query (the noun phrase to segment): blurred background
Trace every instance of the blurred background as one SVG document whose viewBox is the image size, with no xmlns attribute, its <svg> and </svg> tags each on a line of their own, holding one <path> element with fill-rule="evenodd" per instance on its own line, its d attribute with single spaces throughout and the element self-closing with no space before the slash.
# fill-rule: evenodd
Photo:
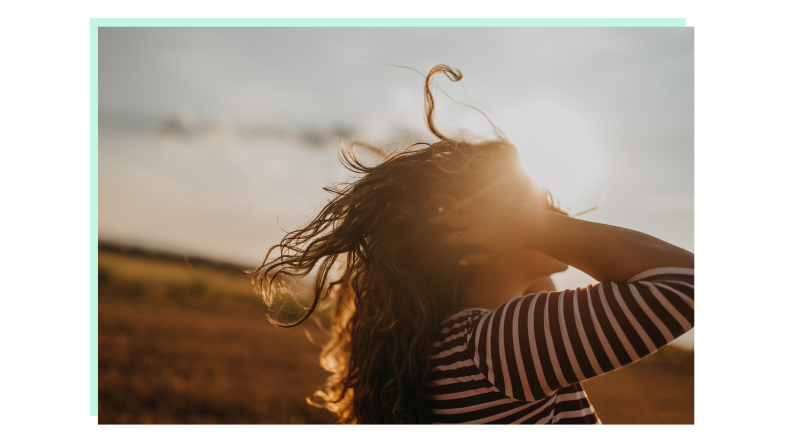
<svg viewBox="0 0 792 446">
<path fill-rule="evenodd" d="M 465 105 L 479 108 L 520 150 L 524 168 L 535 181 L 551 190 L 573 214 L 600 204 L 600 208 L 579 218 L 636 229 L 693 251 L 693 28 L 99 28 L 99 423 L 330 423 L 327 413 L 310 408 L 303 400 L 319 387 L 325 375 L 318 365 L 318 354 L 326 336 L 316 324 L 289 330 L 276 330 L 263 319 L 267 308 L 253 293 L 243 269 L 259 265 L 268 248 L 326 202 L 322 187 L 346 177 L 336 158 L 336 142 L 359 140 L 391 150 L 418 141 L 432 142 L 423 119 L 423 74 L 440 62 L 461 70 L 465 78 L 456 84 L 438 76 L 436 125 L 447 135 L 464 130 L 486 137 L 494 135 L 485 116 Z M 603 423 L 693 423 L 693 336 L 691 332 L 654 356 L 584 384 Z M 572 268 L 553 277 L 559 289 L 593 284 L 591 277 Z"/>
</svg>

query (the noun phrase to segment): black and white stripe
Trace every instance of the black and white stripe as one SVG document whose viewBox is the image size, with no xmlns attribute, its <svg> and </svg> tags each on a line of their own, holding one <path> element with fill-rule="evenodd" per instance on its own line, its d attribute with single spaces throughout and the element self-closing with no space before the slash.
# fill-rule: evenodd
<svg viewBox="0 0 792 446">
<path fill-rule="evenodd" d="M 605 282 L 574 290 L 540 293 L 517 297 L 494 310 L 472 309 L 455 314 L 444 322 L 437 340 L 433 345 L 426 389 L 435 423 L 600 424 L 579 382 L 634 362 L 657 350 L 693 327 L 694 303 L 693 299 L 694 277 L 693 270 L 684 268 L 657 268 L 637 275 L 625 283 Z"/>
</svg>

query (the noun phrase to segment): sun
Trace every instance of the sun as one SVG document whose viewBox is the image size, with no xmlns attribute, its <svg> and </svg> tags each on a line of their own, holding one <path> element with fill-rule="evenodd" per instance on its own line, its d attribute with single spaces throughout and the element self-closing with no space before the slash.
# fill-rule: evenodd
<svg viewBox="0 0 792 446">
<path fill-rule="evenodd" d="M 534 103 L 528 110 L 522 109 L 521 114 L 526 124 L 519 130 L 511 129 L 508 134 L 510 139 L 519 150 L 522 167 L 535 183 L 548 189 L 560 199 L 562 206 L 570 208 L 573 213 L 593 207 L 599 203 L 605 192 L 606 164 L 600 148 L 601 138 L 594 129 L 593 122 L 559 101 L 545 100 Z"/>
</svg>

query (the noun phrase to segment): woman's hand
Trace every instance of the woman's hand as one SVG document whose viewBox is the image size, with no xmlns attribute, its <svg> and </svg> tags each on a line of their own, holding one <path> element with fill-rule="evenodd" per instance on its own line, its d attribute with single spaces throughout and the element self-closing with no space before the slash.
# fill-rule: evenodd
<svg viewBox="0 0 792 446">
<path fill-rule="evenodd" d="M 461 259 L 460 264 L 478 265 L 490 263 L 499 258 L 513 254 L 518 251 L 534 249 L 562 262 L 577 268 L 601 282 L 607 280 L 625 282 L 638 273 L 654 268 L 665 267 L 693 268 L 694 258 L 692 253 L 646 234 L 619 227 L 574 219 L 549 211 L 540 210 L 507 195 L 490 193 L 471 202 L 460 204 L 458 214 L 447 224 L 453 231 L 446 235 L 445 243 L 454 247 L 461 244 L 480 246 L 487 251 L 467 255 Z"/>
<path fill-rule="evenodd" d="M 486 249 L 486 251 L 467 255 L 460 260 L 461 265 L 478 265 L 490 263 L 496 259 L 511 255 L 519 251 L 530 249 L 530 235 L 532 227 L 539 211 L 527 204 L 508 195 L 493 193 L 461 205 L 456 215 L 447 225 L 453 230 L 446 235 L 445 241 L 449 246 L 474 245 Z"/>
</svg>

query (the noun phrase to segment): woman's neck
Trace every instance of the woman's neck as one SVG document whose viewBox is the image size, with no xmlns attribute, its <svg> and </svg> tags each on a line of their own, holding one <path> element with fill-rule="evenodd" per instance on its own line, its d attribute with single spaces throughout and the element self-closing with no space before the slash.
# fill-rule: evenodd
<svg viewBox="0 0 792 446">
<path fill-rule="evenodd" d="M 493 309 L 514 297 L 522 295 L 531 284 L 521 280 L 515 280 L 514 275 L 502 268 L 495 266 L 484 266 L 482 267 L 472 268 L 472 273 L 467 280 L 462 283 L 459 294 L 460 299 L 457 311 L 472 308 L 478 308 Z"/>
</svg>

